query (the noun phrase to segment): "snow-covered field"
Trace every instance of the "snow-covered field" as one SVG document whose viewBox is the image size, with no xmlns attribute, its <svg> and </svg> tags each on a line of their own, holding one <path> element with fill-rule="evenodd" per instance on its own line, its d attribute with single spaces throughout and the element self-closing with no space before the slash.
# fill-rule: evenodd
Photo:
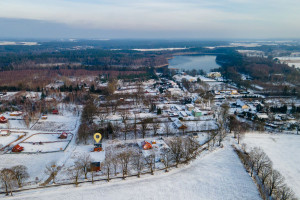
<svg viewBox="0 0 300 200">
<path fill-rule="evenodd" d="M 98 182 L 93 185 L 89 183 L 83 184 L 78 187 L 71 186 L 67 186 L 16 193 L 14 197 L 9 197 L 6 199 L 70 199 L 74 200 L 79 199 L 112 199 L 116 200 L 121 199 L 190 199 L 217 200 L 215 199 L 234 200 L 232 199 L 250 200 L 261 199 L 256 187 L 252 180 L 243 167 L 238 158 L 230 146 L 226 146 L 216 151 L 199 158 L 190 164 L 181 168 L 174 169 L 167 173 L 161 172 L 156 172 L 155 176 L 145 175 L 141 179 L 133 178 L 129 178 L 125 181 L 121 180 L 111 181 L 110 183 L 102 182 Z"/>
<path fill-rule="evenodd" d="M 281 174 L 285 177 L 285 181 L 293 190 L 296 194 L 299 199 L 300 197 L 300 167 L 299 169 L 300 163 L 300 137 L 299 135 L 267 134 L 246 134 L 246 136 L 242 143 L 246 143 L 248 148 L 257 146 L 262 148 L 268 156 L 269 156 L 273 163 L 273 167 L 281 172 Z"/>
</svg>

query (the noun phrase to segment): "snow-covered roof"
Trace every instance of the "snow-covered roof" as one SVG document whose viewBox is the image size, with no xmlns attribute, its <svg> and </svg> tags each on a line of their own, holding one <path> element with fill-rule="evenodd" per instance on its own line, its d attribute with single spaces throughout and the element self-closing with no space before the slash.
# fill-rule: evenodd
<svg viewBox="0 0 300 200">
<path fill-rule="evenodd" d="M 259 119 L 268 119 L 269 118 L 267 114 L 265 113 L 258 113 L 256 114 Z"/>
</svg>

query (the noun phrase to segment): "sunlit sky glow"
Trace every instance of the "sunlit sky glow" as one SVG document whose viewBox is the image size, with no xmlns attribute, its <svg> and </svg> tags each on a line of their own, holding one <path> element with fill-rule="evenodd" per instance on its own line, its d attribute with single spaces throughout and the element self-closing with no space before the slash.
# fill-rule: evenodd
<svg viewBox="0 0 300 200">
<path fill-rule="evenodd" d="M 300 16 L 300 0 L 294 0 L 183 0 L 107 0 L 53 0 L 49 1 L 45 0 L 0 0 L 0 37 L 24 37 L 55 38 L 66 37 L 89 38 L 299 38 L 300 34 L 300 28 L 299 24 Z"/>
</svg>

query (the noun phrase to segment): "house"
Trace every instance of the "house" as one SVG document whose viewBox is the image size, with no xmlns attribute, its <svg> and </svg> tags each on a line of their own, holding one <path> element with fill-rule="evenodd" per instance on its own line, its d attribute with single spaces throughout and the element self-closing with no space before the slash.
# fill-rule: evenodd
<svg viewBox="0 0 300 200">
<path fill-rule="evenodd" d="M 0 130 L 0 136 L 6 136 L 10 135 L 10 131 L 8 130 Z"/>
<path fill-rule="evenodd" d="M 186 112 L 184 111 L 180 111 L 179 114 L 181 117 L 187 117 L 188 116 Z"/>
<path fill-rule="evenodd" d="M 182 90 L 178 88 L 169 88 L 166 90 L 166 94 L 173 96 L 173 95 L 176 96 L 181 96 L 182 94 Z"/>
<path fill-rule="evenodd" d="M 1 116 L 0 119 L 0 123 L 7 123 L 8 120 L 3 116 Z"/>
<path fill-rule="evenodd" d="M 192 112 L 192 113 L 194 117 L 198 117 L 202 116 L 202 112 L 197 108 L 195 108 Z"/>
<path fill-rule="evenodd" d="M 244 103 L 244 102 L 239 99 L 236 101 L 236 106 L 239 107 L 240 107 L 244 110 L 246 110 L 250 108 L 249 106 Z"/>
<path fill-rule="evenodd" d="M 189 111 L 191 111 L 195 108 L 194 105 L 190 104 L 186 104 L 186 109 Z"/>
<path fill-rule="evenodd" d="M 256 115 L 258 119 L 263 120 L 265 120 L 269 118 L 267 114 L 265 113 L 257 113 Z"/>
<path fill-rule="evenodd" d="M 245 105 L 242 106 L 242 109 L 245 110 L 249 109 L 250 107 L 249 106 L 245 104 Z"/>
<path fill-rule="evenodd" d="M 236 90 L 232 90 L 231 93 L 233 95 L 238 95 L 238 91 Z"/>
<path fill-rule="evenodd" d="M 219 72 L 211 72 L 207 74 L 208 77 L 213 78 L 217 78 L 221 77 L 221 73 Z"/>
<path fill-rule="evenodd" d="M 180 129 L 184 129 L 183 130 L 187 128 L 187 126 L 183 124 L 180 120 L 176 119 L 173 121 L 173 124 L 174 128 Z"/>
</svg>

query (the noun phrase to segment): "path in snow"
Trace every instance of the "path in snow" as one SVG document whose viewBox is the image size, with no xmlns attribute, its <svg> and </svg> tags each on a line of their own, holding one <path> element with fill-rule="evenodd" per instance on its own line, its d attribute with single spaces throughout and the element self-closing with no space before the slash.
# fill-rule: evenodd
<svg viewBox="0 0 300 200">
<path fill-rule="evenodd" d="M 229 200 L 236 199 L 249 200 L 260 199 L 256 186 L 250 177 L 245 171 L 238 158 L 230 146 L 218 150 L 194 161 L 192 164 L 181 169 L 173 169 L 171 172 L 158 175 L 144 177 L 143 175 L 141 179 L 133 178 L 124 181 L 105 183 L 98 183 L 94 185 L 88 184 L 83 184 L 76 188 L 73 186 L 69 186 L 30 191 L 22 192 L 24 193 L 15 194 L 14 199 L 62 199 L 66 200 L 70 199 L 74 200 L 81 199 L 99 199 L 108 200 L 115 199 L 113 200 L 140 199 L 144 200 L 151 199 L 190 199 L 214 200 L 219 199 Z"/>
</svg>

